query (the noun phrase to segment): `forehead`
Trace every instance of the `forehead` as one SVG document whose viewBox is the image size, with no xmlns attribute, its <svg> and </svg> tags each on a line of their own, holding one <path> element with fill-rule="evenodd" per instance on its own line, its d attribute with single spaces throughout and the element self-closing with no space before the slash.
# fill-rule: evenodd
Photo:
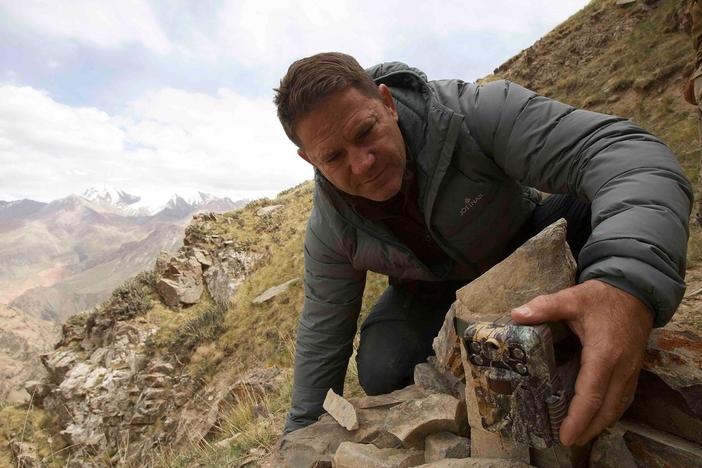
<svg viewBox="0 0 702 468">
<path fill-rule="evenodd" d="M 314 106 L 298 123 L 296 131 L 304 149 L 309 152 L 319 150 L 323 146 L 334 144 L 341 139 L 352 138 L 357 126 L 361 125 L 365 119 L 377 114 L 378 107 L 383 105 L 379 100 L 367 96 L 355 88 L 350 88 L 333 94 Z"/>
</svg>

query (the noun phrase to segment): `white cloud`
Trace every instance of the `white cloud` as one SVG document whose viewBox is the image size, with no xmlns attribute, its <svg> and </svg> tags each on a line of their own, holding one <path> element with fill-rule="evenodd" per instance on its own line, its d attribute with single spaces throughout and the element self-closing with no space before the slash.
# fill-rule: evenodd
<svg viewBox="0 0 702 468">
<path fill-rule="evenodd" d="M 219 41 L 221 54 L 231 56 L 246 66 L 277 63 L 323 51 L 338 50 L 351 53 L 362 63 L 368 64 L 389 59 L 384 54 L 400 45 L 411 47 L 413 42 L 421 41 L 425 37 L 447 37 L 461 33 L 484 33 L 488 35 L 498 33 L 523 33 L 555 25 L 568 14 L 587 4 L 589 0 L 534 0 L 528 3 L 521 0 L 466 1 L 462 0 L 449 0 L 438 4 L 429 2 L 408 2 L 404 0 L 388 0 L 381 2 L 369 0 L 354 1 L 350 0 L 302 0 L 294 2 L 281 2 L 274 0 L 227 0 L 219 14 Z M 461 48 L 463 44 L 447 43 L 446 48 Z"/>
<path fill-rule="evenodd" d="M 41 34 L 56 37 L 86 42 L 105 48 L 115 48 L 128 44 L 137 43 L 148 49 L 161 53 L 170 51 L 171 44 L 159 25 L 149 4 L 143 0 L 124 0 L 107 2 L 98 2 L 90 0 L 66 0 L 58 1 L 36 0 L 4 1 L 0 8 L 14 19 Z"/>
<path fill-rule="evenodd" d="M 110 115 L 94 108 L 74 107 L 57 102 L 45 93 L 28 87 L 1 86 L 0 91 L 0 184 L 6 194 L 13 193 L 15 198 L 27 197 L 45 200 L 66 196 L 67 191 L 80 193 L 89 186 L 106 182 L 154 199 L 162 199 L 177 191 L 196 189 L 222 196 L 238 198 L 271 194 L 311 177 L 311 169 L 296 156 L 294 146 L 288 142 L 277 120 L 272 103 L 243 97 L 229 90 L 221 89 L 213 96 L 173 89 L 164 89 L 146 95 L 130 104 L 122 115 Z"/>
</svg>

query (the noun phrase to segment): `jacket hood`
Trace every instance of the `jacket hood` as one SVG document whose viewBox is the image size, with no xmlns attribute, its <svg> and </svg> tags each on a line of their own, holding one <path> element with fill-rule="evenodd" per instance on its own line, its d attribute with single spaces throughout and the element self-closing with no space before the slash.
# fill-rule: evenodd
<svg viewBox="0 0 702 468">
<path fill-rule="evenodd" d="M 377 84 L 385 84 L 392 87 L 408 88 L 413 90 L 422 92 L 426 90 L 427 84 L 427 77 L 425 73 L 418 69 L 409 66 L 401 62 L 385 62 L 366 69 L 366 71 Z"/>
</svg>

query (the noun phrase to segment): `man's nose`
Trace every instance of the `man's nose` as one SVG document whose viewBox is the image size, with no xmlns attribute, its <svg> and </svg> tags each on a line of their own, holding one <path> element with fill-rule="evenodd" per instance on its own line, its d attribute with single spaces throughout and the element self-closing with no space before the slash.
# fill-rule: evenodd
<svg viewBox="0 0 702 468">
<path fill-rule="evenodd" d="M 368 148 L 358 148 L 350 154 L 350 166 L 352 174 L 357 175 L 363 175 L 367 170 L 371 168 L 375 161 L 375 157 L 372 151 Z"/>
</svg>

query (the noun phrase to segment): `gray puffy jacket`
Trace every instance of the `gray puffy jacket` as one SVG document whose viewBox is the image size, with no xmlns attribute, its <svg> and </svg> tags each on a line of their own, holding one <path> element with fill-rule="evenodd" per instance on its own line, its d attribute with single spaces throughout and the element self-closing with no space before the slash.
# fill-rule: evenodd
<svg viewBox="0 0 702 468">
<path fill-rule="evenodd" d="M 425 265 L 384 226 L 359 217 L 327 180 L 317 173 L 314 203 L 305 238 L 305 302 L 298 328 L 292 404 L 285 431 L 293 430 L 313 422 L 322 412 L 321 404 L 329 387 L 341 394 L 368 269 L 395 277 L 430 281 L 457 280 L 471 281 L 506 255 L 506 247 L 538 203 L 530 186 L 548 193 L 570 193 L 592 203 L 592 234 L 578 257 L 579 281 L 596 278 L 631 293 L 645 302 L 655 315 L 655 324 L 659 327 L 668 321 L 683 297 L 687 238 L 693 190 L 672 153 L 661 141 L 626 119 L 577 109 L 544 97 L 507 81 L 498 81 L 479 86 L 458 80 L 428 81 L 423 73 L 398 62 L 382 64 L 367 70 L 377 83 L 389 85 L 398 108 L 400 126 L 411 154 L 416 160 L 420 207 L 432 237 L 451 259 L 430 268 Z"/>
</svg>

